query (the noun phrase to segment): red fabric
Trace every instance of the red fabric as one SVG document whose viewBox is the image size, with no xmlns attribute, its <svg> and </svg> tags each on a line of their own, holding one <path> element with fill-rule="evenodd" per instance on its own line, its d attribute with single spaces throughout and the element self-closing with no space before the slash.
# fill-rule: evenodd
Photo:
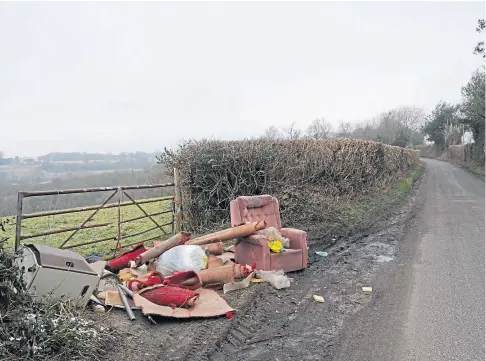
<svg viewBox="0 0 486 361">
<path fill-rule="evenodd" d="M 107 264 L 113 272 L 117 272 L 124 268 L 128 267 L 129 261 L 134 261 L 137 256 L 146 251 L 143 243 L 140 243 L 134 248 L 123 253 L 118 257 L 111 260 Z"/>
<path fill-rule="evenodd" d="M 161 284 L 165 282 L 164 276 L 158 272 L 153 272 L 148 276 L 147 280 L 143 281 L 137 279 L 129 280 L 127 284 L 128 288 L 133 291 L 137 291 L 148 286 L 156 284 Z"/>
<path fill-rule="evenodd" d="M 199 295 L 197 292 L 190 290 L 173 286 L 169 287 L 165 285 L 157 285 L 149 288 L 146 288 L 140 291 L 139 294 L 151 302 L 158 305 L 165 306 L 169 306 L 173 308 L 179 307 L 182 308 L 189 308 L 194 305 L 195 301 L 198 299 Z"/>
<path fill-rule="evenodd" d="M 228 311 L 230 312 L 227 312 L 226 316 L 228 317 L 226 318 L 232 319 L 234 317 L 234 313 L 232 311 Z"/>
<path fill-rule="evenodd" d="M 185 271 L 183 272 L 177 272 L 173 273 L 165 278 L 165 284 L 169 286 L 174 286 L 193 290 L 202 287 L 202 283 L 200 278 L 196 271 Z"/>
</svg>

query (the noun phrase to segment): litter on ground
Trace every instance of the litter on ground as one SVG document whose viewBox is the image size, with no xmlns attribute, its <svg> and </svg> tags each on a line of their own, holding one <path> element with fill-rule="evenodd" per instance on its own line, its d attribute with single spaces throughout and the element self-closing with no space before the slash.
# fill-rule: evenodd
<svg viewBox="0 0 486 361">
<path fill-rule="evenodd" d="M 256 283 L 268 283 L 275 289 L 289 288 L 292 280 L 284 272 L 307 268 L 307 248 L 305 231 L 280 227 L 280 215 L 277 223 L 268 224 L 264 219 L 254 219 L 248 222 L 241 218 L 241 210 L 245 207 L 253 209 L 260 207 L 264 208 L 261 214 L 278 211 L 275 198 L 268 196 L 251 197 L 240 197 L 231 203 L 231 228 L 193 238 L 190 233 L 182 231 L 164 241 L 154 241 L 151 247 L 143 242 L 134 245 L 113 259 L 106 261 L 94 254 L 85 259 L 75 252 L 38 245 L 24 245 L 20 254 L 18 265 L 29 270 L 28 284 L 35 287 L 40 298 L 48 294 L 55 297 L 78 299 L 79 307 L 88 307 L 94 312 L 105 312 L 105 307 L 112 307 L 124 310 L 131 322 L 139 318 L 133 311 L 140 310 L 142 315 L 148 317 L 151 323 L 155 323 L 150 315 L 177 318 L 193 318 L 224 316 L 232 318 L 235 311 L 222 296 L 229 292 L 236 292 Z M 236 240 L 235 246 L 225 247 L 223 241 Z M 318 296 L 314 296 L 315 302 L 324 302 Z"/>
</svg>

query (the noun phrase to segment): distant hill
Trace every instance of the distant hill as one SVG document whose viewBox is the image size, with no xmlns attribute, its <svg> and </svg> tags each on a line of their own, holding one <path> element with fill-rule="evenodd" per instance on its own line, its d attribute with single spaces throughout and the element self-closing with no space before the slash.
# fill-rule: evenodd
<svg viewBox="0 0 486 361">
<path fill-rule="evenodd" d="M 95 153 L 51 153 L 35 158 L 6 158 L 0 159 L 0 217 L 12 215 L 16 212 L 17 191 L 97 187 L 171 182 L 171 178 L 165 174 L 163 166 L 157 163 L 156 157 L 157 153 L 134 152 L 136 153 L 107 154 Z M 104 193 L 90 193 L 83 195 L 75 195 L 59 197 L 37 197 L 30 199 L 25 205 L 27 212 L 76 207 L 80 207 L 102 203 L 105 197 Z M 135 197 L 147 198 L 165 195 L 166 189 L 162 190 L 153 190 L 137 191 Z"/>
<path fill-rule="evenodd" d="M 101 172 L 106 172 L 130 170 L 141 170 L 149 168 L 156 164 L 156 157 L 159 153 L 147 153 L 143 152 L 112 154 L 69 152 L 70 153 L 51 153 L 37 157 L 24 157 L 0 158 L 0 185 L 5 184 L 14 184 L 26 182 L 32 183 L 41 183 L 48 182 L 54 178 L 68 178 L 75 176 L 93 174 Z"/>
</svg>

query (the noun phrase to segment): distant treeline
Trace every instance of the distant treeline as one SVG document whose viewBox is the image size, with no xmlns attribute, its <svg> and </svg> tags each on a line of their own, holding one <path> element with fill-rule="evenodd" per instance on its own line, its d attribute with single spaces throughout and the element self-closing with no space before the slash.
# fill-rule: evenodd
<svg viewBox="0 0 486 361">
<path fill-rule="evenodd" d="M 62 162 L 44 162 L 39 166 L 43 171 L 55 173 L 72 172 L 95 171 L 103 171 L 125 169 L 142 169 L 152 164 L 146 160 L 142 162 L 134 160 L 120 161 L 116 161 L 112 162 L 103 160 L 103 161 L 75 162 L 70 163 Z"/>
<path fill-rule="evenodd" d="M 113 154 L 72 152 L 68 153 L 51 153 L 37 157 L 11 157 L 9 158 L 3 157 L 0 151 L 0 165 L 14 165 L 18 164 L 31 165 L 43 165 L 44 169 L 50 171 L 65 171 L 68 169 L 85 169 L 87 164 L 89 164 L 88 169 L 114 169 L 110 165 L 116 165 L 117 169 L 129 168 L 136 164 L 140 168 L 146 165 L 153 164 L 158 154 L 141 152 Z"/>
<path fill-rule="evenodd" d="M 30 182 L 24 182 L 13 185 L 4 185 L 0 187 L 0 216 L 8 216 L 16 214 L 17 201 L 17 193 L 20 191 L 30 191 L 53 190 L 77 188 L 103 187 L 123 185 L 129 185 L 150 184 L 172 182 L 172 179 L 166 176 L 161 165 L 156 165 L 149 169 L 145 170 L 108 172 L 81 176 L 75 176 L 68 178 L 57 178 L 46 184 L 33 184 Z M 33 212 L 67 208 L 80 207 L 100 204 L 104 202 L 109 195 L 109 192 L 97 192 L 93 193 L 47 196 L 27 198 L 24 202 L 24 212 Z M 173 194 L 173 188 L 163 188 L 165 189 L 143 190 L 135 190 L 128 193 L 133 197 L 139 199 L 163 196 Z"/>
<path fill-rule="evenodd" d="M 60 178 L 64 179 L 79 176 L 88 176 L 98 172 L 126 171 L 147 169 L 156 164 L 156 154 L 140 152 L 115 154 L 87 153 L 71 152 L 73 153 L 51 153 L 36 158 L 26 157 L 3 158 L 0 151 L 0 186 L 17 185 L 35 185 L 51 182 L 53 179 Z"/>
<path fill-rule="evenodd" d="M 149 161 L 153 162 L 157 153 L 147 153 L 143 152 L 127 153 L 114 154 L 92 153 L 70 152 L 68 153 L 51 153 L 38 157 L 37 159 L 43 162 L 55 162 L 78 161 L 100 161 L 100 160 L 116 162 L 117 161 L 126 162 L 124 161 L 145 162 Z"/>
</svg>

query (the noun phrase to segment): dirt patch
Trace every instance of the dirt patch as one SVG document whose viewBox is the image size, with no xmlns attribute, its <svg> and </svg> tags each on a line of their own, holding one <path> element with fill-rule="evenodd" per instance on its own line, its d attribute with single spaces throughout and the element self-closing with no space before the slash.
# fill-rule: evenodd
<svg viewBox="0 0 486 361">
<path fill-rule="evenodd" d="M 151 325 L 139 312 L 135 322 L 128 321 L 124 312 L 120 310 L 114 310 L 105 317 L 119 329 L 126 330 L 125 347 L 107 356 L 106 361 L 125 359 L 144 360 L 168 359 L 173 360 L 228 360 L 235 356 L 248 360 L 319 360 L 331 358 L 336 342 L 336 338 L 346 319 L 360 310 L 374 298 L 380 297 L 380 290 L 376 289 L 371 293 L 362 293 L 361 286 L 372 286 L 376 271 L 394 261 L 399 243 L 406 232 L 406 225 L 414 213 L 414 206 L 420 181 L 420 177 L 407 197 L 399 200 L 399 204 L 389 208 L 388 217 L 384 217 L 369 230 L 339 241 L 327 249 L 328 257 L 319 256 L 314 252 L 324 250 L 322 245 L 329 241 L 311 243 L 309 250 L 309 266 L 306 270 L 287 274 L 294 279 L 290 289 L 276 290 L 266 283 L 253 285 L 247 289 L 224 295 L 228 303 L 237 310 L 233 319 L 225 318 L 190 320 L 156 319 L 159 325 Z M 325 297 L 325 303 L 318 303 L 313 300 L 313 294 Z"/>
</svg>

